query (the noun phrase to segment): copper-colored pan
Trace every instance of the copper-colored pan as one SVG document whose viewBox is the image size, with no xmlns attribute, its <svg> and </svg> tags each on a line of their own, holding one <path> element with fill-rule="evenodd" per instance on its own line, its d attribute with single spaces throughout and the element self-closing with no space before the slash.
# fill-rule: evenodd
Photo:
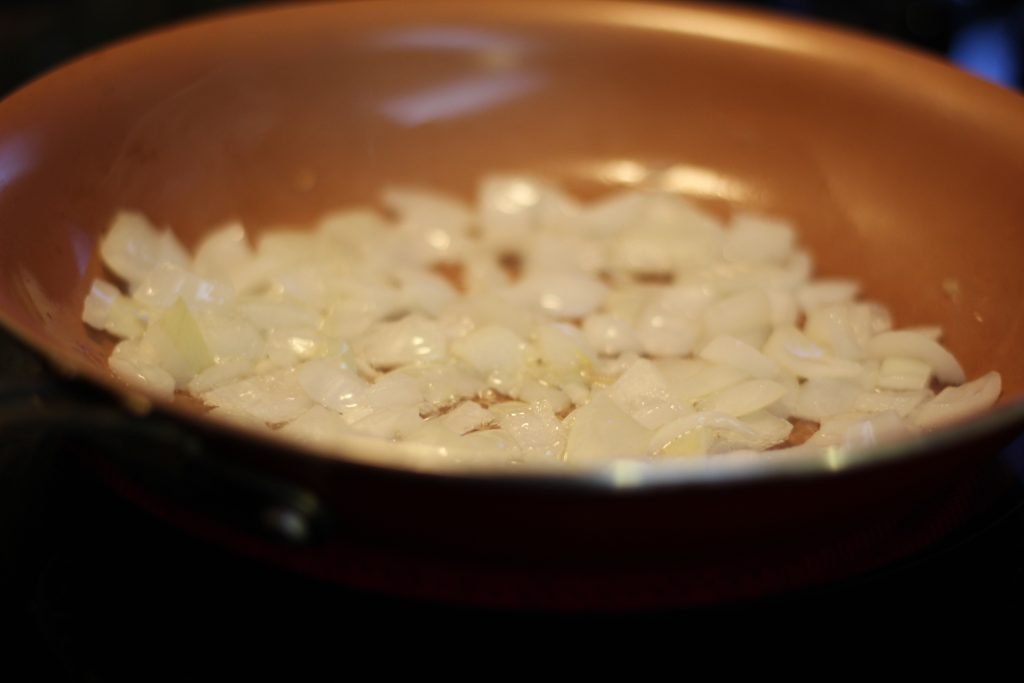
<svg viewBox="0 0 1024 683">
<path fill-rule="evenodd" d="M 44 410 L 14 404 L 4 408 L 3 430 L 46 424 L 124 494 L 180 525 L 235 548 L 319 576 L 386 591 L 495 605 L 585 607 L 666 606 L 745 597 L 856 573 L 919 550 L 984 505 L 998 486 L 998 452 L 1024 427 L 1024 270 L 1024 99 L 915 53 L 835 30 L 734 11 L 636 3 L 500 2 L 329 3 L 265 10 L 172 28 L 87 56 L 42 78 L 0 103 L 0 324 L 58 369 L 83 381 L 65 385 L 78 397 L 85 385 L 100 389 L 91 399 L 43 398 Z M 204 230 L 234 216 L 253 230 L 310 223 L 324 210 L 372 199 L 383 184 L 410 182 L 470 196 L 478 176 L 496 169 L 536 171 L 586 193 L 629 179 L 621 170 L 638 164 L 675 168 L 678 188 L 717 210 L 739 205 L 791 217 L 817 258 L 818 272 L 861 280 L 867 295 L 890 304 L 900 325 L 938 323 L 971 377 L 997 368 L 1006 386 L 1000 407 L 980 419 L 899 448 L 742 465 L 711 462 L 664 470 L 608 469 L 591 473 L 527 477 L 442 474 L 369 464 L 356 454 L 326 457 L 215 424 L 192 404 L 154 402 L 152 413 L 109 374 L 104 360 L 112 344 L 80 323 L 81 301 L 97 268 L 95 245 L 116 209 L 136 208 L 194 244 Z"/>
</svg>

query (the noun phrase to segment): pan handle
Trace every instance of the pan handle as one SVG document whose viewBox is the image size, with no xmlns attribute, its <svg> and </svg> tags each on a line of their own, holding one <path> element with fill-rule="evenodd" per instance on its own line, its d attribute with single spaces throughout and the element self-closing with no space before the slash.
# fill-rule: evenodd
<svg viewBox="0 0 1024 683">
<path fill-rule="evenodd" d="M 233 464 L 215 456 L 211 443 L 195 430 L 190 430 L 172 418 L 156 414 L 139 417 L 118 406 L 108 395 L 84 382 L 59 378 L 36 353 L 0 329 L 0 463 L 20 456 L 30 456 L 33 449 L 48 448 L 61 453 L 99 453 L 107 464 L 160 497 L 223 526 L 291 544 L 316 544 L 326 534 L 328 515 L 320 499 L 310 491 L 248 467 Z"/>
</svg>

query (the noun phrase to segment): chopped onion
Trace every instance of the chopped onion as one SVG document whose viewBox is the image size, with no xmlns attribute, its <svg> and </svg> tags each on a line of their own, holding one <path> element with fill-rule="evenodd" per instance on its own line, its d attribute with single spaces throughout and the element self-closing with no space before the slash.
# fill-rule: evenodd
<svg viewBox="0 0 1024 683">
<path fill-rule="evenodd" d="M 960 365 L 952 354 L 937 342 L 925 335 L 907 331 L 891 331 L 878 334 L 867 343 L 867 353 L 874 358 L 887 358 L 892 357 L 915 358 L 928 364 L 940 381 L 952 384 L 962 384 L 966 378 Z"/>
<path fill-rule="evenodd" d="M 671 393 L 665 380 L 654 363 L 645 359 L 639 359 L 617 379 L 608 390 L 607 396 L 625 412 L 647 429 L 656 429 L 684 412 L 689 412 Z"/>
<path fill-rule="evenodd" d="M 790 454 L 826 448 L 862 448 L 966 418 L 992 406 L 1002 389 L 997 372 L 969 382 L 933 326 L 894 330 L 891 314 L 882 304 L 858 300 L 854 281 L 812 279 L 812 259 L 785 220 L 736 211 L 726 224 L 686 198 L 659 189 L 667 178 L 629 162 L 608 171 L 645 187 L 584 202 L 531 175 L 498 175 L 482 178 L 475 207 L 434 190 L 389 186 L 381 195 L 382 210 L 360 205 L 324 214 L 312 231 L 278 229 L 262 232 L 252 246 L 242 222 L 221 223 L 204 236 L 191 259 L 171 230 L 159 229 L 140 213 L 118 212 L 99 245 L 100 258 L 116 281 L 95 280 L 82 305 L 84 324 L 121 339 L 108 359 L 112 373 L 139 390 L 166 400 L 185 390 L 210 406 L 212 415 L 358 456 L 374 439 L 396 442 L 368 455 L 465 468 L 503 464 L 525 467 L 589 466 L 621 458 L 754 457 L 751 452 L 786 446 L 796 419 L 818 423 L 817 432 Z M 935 395 L 930 382 L 948 385 Z"/>
<path fill-rule="evenodd" d="M 717 412 L 737 417 L 742 417 L 769 407 L 781 398 L 786 392 L 785 386 L 777 382 L 761 379 L 755 379 L 746 381 L 722 390 L 700 400 L 697 406 L 698 410 L 705 411 Z"/>
<path fill-rule="evenodd" d="M 743 341 L 727 335 L 721 335 L 712 339 L 699 353 L 699 357 L 704 360 L 736 368 L 753 377 L 762 378 L 772 378 L 779 374 L 779 366 L 762 353 L 758 349 Z"/>
<path fill-rule="evenodd" d="M 480 429 L 495 422 L 495 414 L 473 401 L 465 401 L 439 419 L 447 428 L 460 435 Z"/>
<path fill-rule="evenodd" d="M 918 427 L 933 428 L 968 418 L 990 408 L 997 400 L 1002 388 L 1000 374 L 993 372 L 989 372 L 975 380 L 966 383 L 960 386 L 946 388 L 933 398 L 925 402 L 911 414 L 910 421 Z"/>
</svg>

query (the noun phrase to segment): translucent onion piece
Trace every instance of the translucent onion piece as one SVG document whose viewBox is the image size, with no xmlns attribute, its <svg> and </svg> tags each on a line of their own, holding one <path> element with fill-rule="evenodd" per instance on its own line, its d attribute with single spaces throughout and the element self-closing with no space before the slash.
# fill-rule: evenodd
<svg viewBox="0 0 1024 683">
<path fill-rule="evenodd" d="M 819 345 L 795 328 L 781 328 L 774 331 L 766 343 L 764 353 L 796 376 L 806 378 L 843 378 L 856 379 L 864 373 L 861 365 L 853 361 L 832 357 Z"/>
<path fill-rule="evenodd" d="M 847 413 L 853 411 L 864 392 L 861 386 L 854 381 L 830 378 L 816 378 L 805 381 L 798 389 L 795 402 L 790 409 L 792 417 L 818 422 L 833 415 Z"/>
<path fill-rule="evenodd" d="M 738 213 L 733 216 L 723 249 L 723 255 L 728 261 L 759 263 L 771 263 L 782 262 L 791 254 L 795 241 L 795 232 L 792 226 L 784 221 L 758 216 L 748 213 Z"/>
<path fill-rule="evenodd" d="M 573 413 L 565 450 L 566 462 L 575 465 L 583 465 L 597 463 L 619 458 L 642 457 L 650 452 L 649 443 L 652 433 L 620 408 L 605 392 L 596 392 L 589 401 Z"/>
<path fill-rule="evenodd" d="M 896 441 L 913 435 L 916 431 L 894 412 L 884 412 L 871 415 L 860 413 L 852 413 L 834 416 L 822 421 L 817 432 L 808 439 L 806 444 L 810 446 L 827 446 L 834 445 L 852 449 L 870 447 L 886 442 Z"/>
<path fill-rule="evenodd" d="M 877 386 L 882 389 L 905 390 L 918 390 L 926 388 L 929 384 L 932 374 L 932 367 L 927 363 L 915 358 L 889 357 L 882 361 L 876 381 Z"/>
<path fill-rule="evenodd" d="M 473 401 L 465 401 L 438 419 L 450 430 L 460 435 L 480 429 L 495 422 L 495 414 Z"/>
<path fill-rule="evenodd" d="M 113 272 L 131 285 L 138 283 L 152 270 L 158 265 L 164 263 L 184 268 L 189 268 L 188 254 L 170 231 L 159 231 L 141 214 L 133 212 L 120 212 L 116 216 L 100 243 L 99 251 L 104 264 Z"/>
<path fill-rule="evenodd" d="M 752 331 L 763 332 L 765 338 L 772 322 L 772 315 L 770 303 L 766 294 L 759 290 L 746 290 L 732 295 L 709 306 L 704 315 L 704 320 L 709 338 L 727 334 L 734 334 Z"/>
<path fill-rule="evenodd" d="M 998 372 L 989 372 L 979 378 L 956 387 L 948 387 L 916 409 L 910 416 L 911 423 L 919 427 L 933 428 L 963 420 L 981 413 L 993 406 L 998 398 L 1002 388 L 1001 377 Z"/>
<path fill-rule="evenodd" d="M 384 439 L 399 439 L 407 437 L 416 431 L 423 421 L 416 406 L 408 405 L 391 405 L 375 409 L 371 413 L 352 423 L 350 428 L 355 432 Z"/>
<path fill-rule="evenodd" d="M 251 375 L 255 369 L 252 360 L 242 357 L 225 360 L 225 362 L 212 365 L 200 372 L 190 380 L 187 386 L 189 392 L 193 394 L 200 394 L 215 388 L 235 381 Z"/>
<path fill-rule="evenodd" d="M 278 432 L 299 441 L 317 445 L 339 447 L 345 443 L 346 438 L 351 437 L 353 430 L 339 414 L 320 405 L 314 405 L 310 409 L 282 427 Z"/>
<path fill-rule="evenodd" d="M 248 378 L 218 387 L 201 395 L 202 400 L 212 406 L 225 408 L 245 413 L 266 423 L 277 424 L 290 421 L 308 410 L 313 404 L 299 383 L 297 372 L 293 369 L 287 369 Z"/>
<path fill-rule="evenodd" d="M 638 350 L 639 342 L 633 329 L 627 320 L 614 314 L 604 313 L 589 315 L 583 322 L 583 331 L 592 347 L 603 355 L 612 356 L 621 354 L 625 352 Z"/>
<path fill-rule="evenodd" d="M 755 379 L 743 382 L 715 393 L 700 400 L 697 406 L 698 410 L 705 411 L 717 412 L 737 417 L 742 417 L 769 407 L 780 399 L 786 393 L 786 387 L 780 383 L 762 379 Z"/>
<path fill-rule="evenodd" d="M 298 370 L 298 383 L 309 399 L 336 412 L 345 412 L 358 406 L 360 399 L 369 386 L 367 382 L 356 374 L 347 360 L 343 358 L 325 358 L 304 363 Z"/>
<path fill-rule="evenodd" d="M 205 236 L 197 246 L 193 263 L 195 272 L 203 277 L 216 278 L 225 277 L 234 269 L 242 265 L 252 257 L 252 250 L 248 242 L 244 228 L 240 223 L 232 223 L 213 230 Z"/>
<path fill-rule="evenodd" d="M 915 358 L 928 364 L 933 370 L 937 379 L 944 383 L 961 384 L 966 378 L 960 365 L 950 352 L 928 336 L 906 331 L 890 331 L 876 335 L 865 346 L 870 357 L 882 359 L 892 357 Z"/>
<path fill-rule="evenodd" d="M 803 285 L 796 292 L 797 301 L 801 308 L 808 312 L 822 306 L 848 302 L 852 301 L 856 296 L 859 290 L 859 284 L 849 280 L 837 280 L 821 280 Z"/>
<path fill-rule="evenodd" d="M 862 392 L 852 407 L 852 411 L 867 413 L 883 412 L 892 411 L 904 419 L 920 404 L 931 397 L 932 393 L 926 390 L 910 391 L 897 391 L 876 390 Z"/>
<path fill-rule="evenodd" d="M 416 362 L 427 362 L 439 360 L 446 356 L 448 341 L 436 321 L 414 314 L 393 322 L 377 322 L 362 335 L 353 341 L 353 349 L 374 368 L 392 368 Z"/>
<path fill-rule="evenodd" d="M 491 176 L 483 180 L 479 189 L 478 206 L 481 226 L 484 240 L 495 247 L 505 249 L 517 249 L 529 241 L 531 233 L 536 229 L 539 217 L 538 213 L 542 198 L 542 186 L 535 180 L 527 177 L 513 176 Z"/>
<path fill-rule="evenodd" d="M 732 416 L 714 412 L 696 412 L 676 419 L 663 426 L 652 435 L 649 446 L 653 451 L 666 455 L 694 455 L 704 453 L 726 452 L 743 448 L 766 449 L 775 443 L 770 436 L 757 431 L 751 426 Z"/>
<path fill-rule="evenodd" d="M 608 390 L 607 395 L 620 408 L 640 424 L 649 429 L 655 429 L 685 412 L 689 412 L 688 407 L 678 402 L 669 389 L 668 385 L 655 364 L 645 359 L 639 359 L 624 372 Z"/>
<path fill-rule="evenodd" d="M 598 307 L 606 299 L 607 287 L 595 278 L 582 274 L 549 272 L 542 274 L 532 273 L 526 277 L 511 290 L 510 295 L 514 301 L 530 306 L 553 317 L 564 319 L 574 319 L 586 316 Z"/>
<path fill-rule="evenodd" d="M 756 348 L 734 337 L 726 335 L 720 335 L 711 340 L 699 353 L 699 357 L 704 360 L 736 368 L 753 377 L 762 378 L 771 378 L 777 376 L 780 372 L 778 365 Z"/>
<path fill-rule="evenodd" d="M 175 379 L 169 372 L 159 366 L 147 361 L 144 357 L 139 347 L 139 342 L 133 341 L 121 341 L 114 349 L 108 363 L 111 370 L 118 378 L 133 386 L 162 398 L 171 398 L 175 390 Z"/>
<path fill-rule="evenodd" d="M 540 403 L 540 405 L 525 405 L 521 410 L 504 411 L 499 422 L 501 429 L 513 437 L 521 450 L 524 462 L 554 462 L 559 461 L 566 446 L 566 434 L 561 422 L 550 408 Z"/>
<path fill-rule="evenodd" d="M 482 374 L 499 373 L 514 374 L 524 363 L 527 356 L 527 344 L 510 329 L 494 325 L 489 325 L 477 329 L 452 344 L 452 353 Z"/>
</svg>

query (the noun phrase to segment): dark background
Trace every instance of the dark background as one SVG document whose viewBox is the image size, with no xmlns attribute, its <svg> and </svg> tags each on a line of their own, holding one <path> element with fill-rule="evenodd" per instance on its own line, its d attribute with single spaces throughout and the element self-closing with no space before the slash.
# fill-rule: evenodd
<svg viewBox="0 0 1024 683">
<path fill-rule="evenodd" d="M 722 3 L 759 7 L 843 24 L 913 45 L 950 58 L 969 69 L 1005 85 L 1019 85 L 1024 71 L 1021 45 L 1024 34 L 1024 2 L 1012 0 L 849 0 L 841 3 L 818 0 L 763 0 L 750 2 Z M 41 72 L 95 46 L 161 24 L 211 12 L 265 3 L 241 0 L 0 0 L 0 92 L 5 92 Z"/>
<path fill-rule="evenodd" d="M 508 656 L 529 657 L 577 635 L 648 628 L 673 635 L 684 653 L 694 633 L 717 634 L 732 643 L 779 634 L 781 623 L 796 623 L 799 632 L 842 621 L 870 623 L 868 636 L 930 627 L 958 630 L 1006 617 L 1018 622 L 1024 606 L 1024 517 L 1017 499 L 921 558 L 838 585 L 721 609 L 621 617 L 550 617 L 488 613 L 403 601 L 328 587 L 255 566 L 169 529 L 105 492 L 58 450 L 27 438 L 23 443 L 0 443 L 0 680 L 194 680 L 219 672 L 233 679 L 279 666 L 291 678 L 348 664 L 362 653 L 361 640 L 394 645 L 404 639 L 442 639 L 441 656 L 463 657 L 469 630 Z M 743 3 L 844 24 L 920 47 L 1008 87 L 1021 87 L 1023 73 L 1024 3 L 981 0 L 862 1 L 841 3 L 781 1 Z M 167 22 L 254 3 L 226 0 L 0 0 L 0 95 L 91 47 Z M 13 375 L 32 378 L 43 372 L 17 347 L 0 337 L 0 384 Z M 874 646 L 863 639 L 847 643 L 855 651 Z"/>
</svg>

